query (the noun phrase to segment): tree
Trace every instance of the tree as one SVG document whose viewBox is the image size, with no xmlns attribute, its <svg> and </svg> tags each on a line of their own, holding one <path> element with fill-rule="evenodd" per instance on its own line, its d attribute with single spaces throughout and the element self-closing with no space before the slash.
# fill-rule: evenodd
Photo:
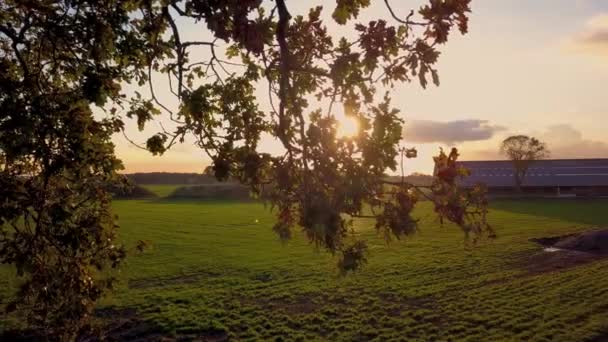
<svg viewBox="0 0 608 342">
<path fill-rule="evenodd" d="M 514 170 L 514 177 L 516 188 L 518 192 L 522 191 L 521 187 L 530 166 L 534 161 L 543 159 L 549 156 L 549 151 L 545 143 L 535 138 L 524 135 L 515 135 L 507 138 L 501 143 L 500 152 L 505 155 L 513 162 Z"/>
<path fill-rule="evenodd" d="M 206 166 L 203 172 L 203 175 L 210 176 L 214 176 L 215 174 L 215 173 L 214 169 L 212 165 L 208 165 L 210 166 Z"/>
<path fill-rule="evenodd" d="M 0 261 L 15 266 L 24 283 L 8 309 L 26 309 L 31 326 L 44 329 L 46 334 L 72 339 L 86 323 L 96 301 L 114 283 L 107 270 L 118 266 L 126 251 L 115 242 L 116 228 L 105 184 L 120 181 L 116 173 L 122 166 L 114 154 L 111 134 L 124 132 L 125 120 L 135 120 L 140 129 L 159 117 L 168 117 L 173 124 L 150 137 L 142 147 L 157 156 L 189 137 L 212 158 L 214 175 L 221 180 L 236 179 L 258 194 L 263 190 L 278 216 L 274 230 L 283 240 L 290 237 L 295 226 L 300 226 L 312 243 L 338 255 L 340 269 L 346 272 L 359 268 L 365 262 L 366 246 L 351 233 L 348 217 L 374 217 L 378 231 L 389 239 L 415 233 L 417 221 L 410 215 L 419 195 L 433 200 L 437 214 L 478 237 L 492 232 L 486 221 L 487 204 L 481 188 L 466 191 L 456 187 L 456 179 L 467 172 L 456 165 L 457 150 L 435 157 L 438 172 L 428 193 L 404 181 L 389 182 L 382 176 L 387 169 L 396 170 L 405 158 L 415 157 L 415 150 L 399 148 L 403 121 L 390 103 L 390 91 L 396 84 L 416 80 L 426 88 L 429 77 L 436 86 L 440 83 L 435 67 L 441 47 L 455 28 L 466 34 L 470 0 L 434 0 L 402 17 L 385 1 L 388 19 L 352 24 L 370 0 L 336 0 L 330 20 L 355 30 L 354 38 L 336 37 L 326 29 L 321 7 L 312 7 L 306 15 L 291 16 L 286 1 L 238 0 L 218 1 L 188 0 L 54 0 L 36 1 L 6 0 L 0 4 Z M 337 107 L 360 124 L 358 133 L 350 137 L 338 137 Z M 180 107 L 174 109 L 160 102 L 155 89 L 159 75 L 165 77 Z M 274 136 L 286 151 L 279 156 L 261 152 L 257 145 L 263 134 Z M 192 41 L 184 39 L 183 23 L 189 23 L 208 33 L 210 40 Z M 266 88 L 272 108 L 261 110 L 253 89 Z M 139 91 L 129 93 L 122 88 L 127 82 L 139 85 Z"/>
</svg>

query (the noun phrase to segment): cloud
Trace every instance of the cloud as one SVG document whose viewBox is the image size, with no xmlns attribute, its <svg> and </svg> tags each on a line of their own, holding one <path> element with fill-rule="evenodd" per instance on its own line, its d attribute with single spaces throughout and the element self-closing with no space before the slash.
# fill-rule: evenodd
<svg viewBox="0 0 608 342">
<path fill-rule="evenodd" d="M 601 14 L 593 17 L 587 22 L 583 30 L 569 38 L 566 44 L 567 49 L 572 51 L 585 53 L 595 55 L 608 56 L 608 14 Z"/>
<path fill-rule="evenodd" d="M 590 158 L 608 158 L 608 142 L 589 139 L 585 138 L 582 132 L 568 124 L 551 125 L 544 130 L 532 135 L 547 143 L 550 153 L 550 159 L 567 159 Z M 505 159 L 505 156 L 499 154 L 498 146 L 495 148 L 469 151 L 465 149 L 463 152 L 463 159 L 474 160 L 484 160 Z"/>
<path fill-rule="evenodd" d="M 459 120 L 446 122 L 442 122 L 427 120 L 415 120 L 406 122 L 403 133 L 405 141 L 415 143 L 443 143 L 449 145 L 470 141 L 480 141 L 492 138 L 496 132 L 506 130 L 501 126 L 490 125 L 487 120 L 469 119 L 467 120 Z"/>
<path fill-rule="evenodd" d="M 561 124 L 548 127 L 547 129 L 539 138 L 547 143 L 551 152 L 551 158 L 608 158 L 608 142 L 586 139 L 580 131 L 568 124 Z"/>
</svg>

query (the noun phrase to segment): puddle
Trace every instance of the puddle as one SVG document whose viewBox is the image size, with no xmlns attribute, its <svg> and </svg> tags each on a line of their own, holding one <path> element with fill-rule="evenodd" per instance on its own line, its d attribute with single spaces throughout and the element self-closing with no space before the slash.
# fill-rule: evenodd
<svg viewBox="0 0 608 342">
<path fill-rule="evenodd" d="M 604 228 L 605 229 L 595 229 L 584 232 L 565 235 L 532 239 L 530 240 L 537 243 L 544 247 L 543 252 L 571 251 L 575 251 L 596 254 L 600 254 L 608 257 L 608 229 Z"/>
<path fill-rule="evenodd" d="M 542 252 L 537 251 L 520 261 L 523 268 L 527 269 L 531 274 L 535 274 L 559 271 L 563 271 L 602 259 L 608 258 L 608 229 L 596 229 L 578 233 L 574 233 L 566 235 L 531 239 L 531 241 L 539 244 Z"/>
</svg>

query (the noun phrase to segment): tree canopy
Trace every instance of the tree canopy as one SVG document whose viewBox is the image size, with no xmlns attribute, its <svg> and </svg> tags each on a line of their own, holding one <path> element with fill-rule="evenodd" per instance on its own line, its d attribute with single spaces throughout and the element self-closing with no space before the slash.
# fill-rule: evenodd
<svg viewBox="0 0 608 342">
<path fill-rule="evenodd" d="M 305 15 L 291 16 L 288 1 L 237 0 L 217 1 L 191 0 L 53 0 L 35 1 L 7 0 L 0 3 L 0 241 L 0 261 L 13 265 L 25 280 L 9 309 L 28 308 L 30 324 L 54 335 L 74 336 L 85 324 L 98 297 L 114 283 L 106 269 L 116 267 L 127 251 L 116 243 L 116 226 L 105 184 L 120 182 L 121 163 L 115 156 L 111 136 L 124 131 L 125 121 L 135 120 L 140 130 L 158 117 L 168 117 L 173 124 L 150 137 L 142 147 L 159 156 L 176 144 L 191 139 L 210 156 L 217 179 L 236 179 L 269 200 L 278 216 L 274 229 L 282 239 L 288 239 L 296 227 L 301 227 L 312 243 L 338 255 L 342 271 L 356 270 L 365 261 L 366 245 L 351 234 L 349 217 L 367 216 L 376 219 L 376 228 L 389 239 L 415 233 L 418 222 L 410 215 L 419 195 L 431 199 L 439 216 L 478 236 L 492 232 L 485 218 L 487 204 L 481 188 L 466 190 L 457 188 L 457 178 L 467 173 L 457 165 L 458 152 L 441 153 L 435 159 L 437 173 L 428 193 L 404 181 L 388 181 L 383 177 L 387 170 L 397 171 L 407 158 L 416 157 L 415 150 L 402 148 L 402 120 L 397 109 L 391 106 L 390 90 L 399 83 L 415 81 L 425 88 L 431 80 L 437 86 L 439 49 L 455 30 L 467 33 L 470 0 L 431 0 L 416 11 L 399 14 L 385 1 L 386 17 L 364 23 L 357 20 L 360 12 L 370 5 L 370 0 L 338 0 L 330 6 L 332 20 L 355 31 L 354 37 L 341 37 L 327 29 L 321 6 L 311 8 Z M 156 95 L 156 77 L 165 77 L 179 108 L 164 105 Z M 354 136 L 338 136 L 338 109 L 358 122 L 359 130 Z M 261 152 L 258 144 L 263 135 L 275 136 L 284 149 L 277 155 Z M 183 26 L 191 25 L 208 34 L 210 40 L 186 40 Z M 253 90 L 266 87 L 271 108 L 263 111 Z M 127 90 L 128 83 L 148 88 L 147 94 Z"/>
<path fill-rule="evenodd" d="M 516 187 L 518 191 L 521 191 L 521 187 L 530 166 L 534 161 L 543 159 L 549 156 L 549 151 L 546 144 L 536 138 L 523 135 L 516 135 L 506 138 L 501 144 L 500 149 L 501 153 L 507 156 L 513 163 L 515 171 L 514 176 Z"/>
</svg>

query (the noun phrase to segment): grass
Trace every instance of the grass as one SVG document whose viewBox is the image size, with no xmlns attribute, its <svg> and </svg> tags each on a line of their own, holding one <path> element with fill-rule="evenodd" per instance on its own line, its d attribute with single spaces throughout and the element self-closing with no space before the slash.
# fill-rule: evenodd
<svg viewBox="0 0 608 342">
<path fill-rule="evenodd" d="M 608 223 L 608 200 L 571 201 L 535 200 L 494 202 L 490 218 L 500 236 L 497 240 L 484 242 L 472 249 L 464 248 L 462 232 L 452 226 L 440 227 L 433 217 L 429 203 L 422 203 L 416 214 L 421 220 L 420 233 L 415 237 L 388 245 L 375 234 L 371 220 L 355 221 L 356 230 L 371 246 L 370 262 L 362 272 L 344 277 L 338 275 L 333 257 L 321 251 L 316 251 L 299 235 L 285 247 L 271 231 L 273 216 L 259 203 L 162 200 L 147 201 L 116 201 L 113 208 L 120 218 L 122 240 L 131 246 L 138 239 L 150 240 L 153 247 L 142 255 L 130 257 L 120 273 L 121 285 L 114 295 L 105 299 L 99 306 L 119 311 L 127 308 L 136 310 L 138 319 L 147 322 L 149 331 L 171 336 L 198 334 L 227 337 L 238 340 L 307 340 L 353 341 L 362 340 L 481 341 L 523 340 L 536 341 L 577 341 L 590 340 L 608 331 L 608 258 L 553 272 L 535 272 L 530 267 L 531 260 L 540 253 L 540 247 L 530 242 L 530 238 L 558 235 L 588 229 L 592 226 Z M 0 281 L 0 286 L 8 288 L 15 284 L 8 276 Z"/>
<path fill-rule="evenodd" d="M 146 185 L 142 185 L 142 186 L 156 194 L 157 196 L 162 197 L 167 197 L 171 194 L 178 188 L 183 186 L 187 186 L 188 185 L 174 184 L 144 184 Z"/>
</svg>

